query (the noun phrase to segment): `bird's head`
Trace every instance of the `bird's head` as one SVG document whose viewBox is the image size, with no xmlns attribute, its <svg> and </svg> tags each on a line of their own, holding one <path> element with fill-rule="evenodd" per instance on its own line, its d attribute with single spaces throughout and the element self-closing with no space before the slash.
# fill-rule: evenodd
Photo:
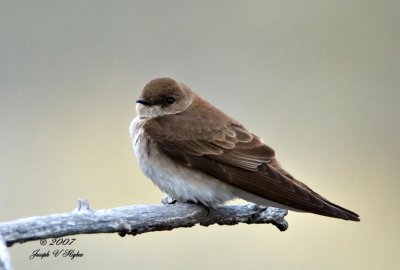
<svg viewBox="0 0 400 270">
<path fill-rule="evenodd" d="M 151 118 L 171 114 L 179 114 L 186 110 L 191 104 L 196 94 L 187 86 L 170 78 L 156 78 L 158 79 L 151 80 L 144 88 L 139 99 L 135 102 L 137 103 L 136 108 L 139 117 L 144 118 Z"/>
</svg>

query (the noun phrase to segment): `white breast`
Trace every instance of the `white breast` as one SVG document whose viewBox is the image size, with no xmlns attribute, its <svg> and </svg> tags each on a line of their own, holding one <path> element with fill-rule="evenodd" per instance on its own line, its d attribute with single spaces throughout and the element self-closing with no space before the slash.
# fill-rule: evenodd
<svg viewBox="0 0 400 270">
<path fill-rule="evenodd" d="M 165 155 L 159 152 L 156 146 L 144 132 L 142 126 L 145 120 L 136 117 L 130 125 L 130 136 L 132 140 L 134 150 L 140 167 L 146 176 L 148 176 L 161 190 L 177 199 L 184 201 L 190 200 L 196 202 L 200 202 L 209 206 L 221 204 L 236 197 L 234 188 L 203 173 L 181 165 L 175 162 Z"/>
</svg>

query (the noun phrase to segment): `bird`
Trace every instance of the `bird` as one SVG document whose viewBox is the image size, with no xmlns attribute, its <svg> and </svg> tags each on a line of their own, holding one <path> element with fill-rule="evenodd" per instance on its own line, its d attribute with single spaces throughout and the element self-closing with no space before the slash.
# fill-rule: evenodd
<svg viewBox="0 0 400 270">
<path fill-rule="evenodd" d="M 216 207 L 234 199 L 242 199 L 259 205 L 275 207 L 300 212 L 306 212 L 324 216 L 346 220 L 359 221 L 359 215 L 327 200 L 290 174 L 280 165 L 273 149 L 265 144 L 261 138 L 251 132 L 240 123 L 214 106 L 185 84 L 169 77 L 155 78 L 146 84 L 136 102 L 137 115 L 130 124 L 129 132 L 133 147 L 139 166 L 145 175 L 153 181 L 161 190 L 179 201 L 198 203 L 208 207 Z"/>
</svg>

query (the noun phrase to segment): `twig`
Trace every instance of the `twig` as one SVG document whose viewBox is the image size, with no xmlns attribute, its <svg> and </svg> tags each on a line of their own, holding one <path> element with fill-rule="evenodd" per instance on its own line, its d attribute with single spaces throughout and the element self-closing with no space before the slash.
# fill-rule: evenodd
<svg viewBox="0 0 400 270">
<path fill-rule="evenodd" d="M 11 246 L 17 242 L 21 243 L 35 240 L 60 237 L 69 235 L 103 233 L 118 233 L 122 236 L 128 234 L 135 235 L 148 232 L 170 230 L 182 227 L 191 227 L 197 224 L 204 226 L 208 226 L 213 224 L 226 225 L 234 225 L 240 223 L 255 224 L 270 223 L 274 225 L 282 231 L 287 229 L 288 225 L 284 218 L 287 213 L 286 210 L 268 207 L 261 207 L 253 204 L 243 205 L 234 205 L 222 206 L 215 209 L 208 209 L 200 205 L 184 203 L 157 205 L 142 205 L 121 207 L 117 208 L 93 211 L 89 209 L 89 204 L 87 200 L 79 200 L 77 208 L 71 213 L 56 214 L 45 216 L 38 216 L 20 219 L 13 221 L 0 223 L 0 234 L 3 235 L 6 245 Z"/>
</svg>

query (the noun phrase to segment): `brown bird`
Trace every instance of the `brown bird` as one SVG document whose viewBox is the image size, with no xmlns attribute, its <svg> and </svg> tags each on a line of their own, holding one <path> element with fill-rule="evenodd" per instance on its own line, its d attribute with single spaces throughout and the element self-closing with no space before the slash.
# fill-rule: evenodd
<svg viewBox="0 0 400 270">
<path fill-rule="evenodd" d="M 144 173 L 148 177 L 164 192 L 181 201 L 189 201 L 198 202 L 208 206 L 216 206 L 235 198 L 240 198 L 257 204 L 310 213 L 348 220 L 359 221 L 359 216 L 355 213 L 333 203 L 324 198 L 296 179 L 282 168 L 276 159 L 274 150 L 263 143 L 261 139 L 249 131 L 240 123 L 221 111 L 199 96 L 187 86 L 170 78 L 158 78 L 149 82 L 144 88 L 136 106 L 138 116 L 134 118 L 129 128 L 135 153 L 139 164 Z"/>
</svg>

